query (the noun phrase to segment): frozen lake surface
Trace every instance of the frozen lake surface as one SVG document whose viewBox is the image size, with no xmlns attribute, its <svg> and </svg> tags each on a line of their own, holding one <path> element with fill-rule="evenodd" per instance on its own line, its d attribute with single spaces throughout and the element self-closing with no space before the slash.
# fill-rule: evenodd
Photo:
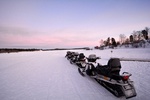
<svg viewBox="0 0 150 100">
<path fill-rule="evenodd" d="M 113 95 L 107 90 L 99 84 L 93 79 L 87 76 L 83 77 L 79 74 L 76 65 L 71 65 L 65 57 L 66 51 L 39 51 L 37 52 L 31 52 L 9 53 L 4 53 L 0 54 L 0 99 L 3 100 L 125 100 L 124 96 L 123 98 L 118 98 Z M 132 73 L 131 80 L 133 79 L 137 94 L 137 96 L 129 100 L 149 100 L 150 96 L 149 97 L 150 91 L 150 62 L 127 61 L 121 61 L 122 68 L 121 73 L 125 71 Z M 107 62 L 110 57 L 129 58 L 150 59 L 150 48 L 144 49 L 124 49 L 92 50 L 87 51 L 85 50 L 75 50 L 78 52 L 83 53 L 87 56 L 90 54 L 95 54 L 101 57 L 101 59 L 97 61 L 103 65 L 108 63 Z"/>
</svg>

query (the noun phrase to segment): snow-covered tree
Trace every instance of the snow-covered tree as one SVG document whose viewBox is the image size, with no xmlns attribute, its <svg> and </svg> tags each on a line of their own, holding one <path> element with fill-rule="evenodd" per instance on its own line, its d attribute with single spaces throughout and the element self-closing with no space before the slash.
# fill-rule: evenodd
<svg viewBox="0 0 150 100">
<path fill-rule="evenodd" d="M 104 40 L 102 38 L 99 42 L 101 47 L 102 46 L 104 45 Z"/>
<path fill-rule="evenodd" d="M 125 42 L 126 38 L 127 37 L 123 34 L 121 34 L 119 35 L 120 39 L 120 43 L 123 44 Z"/>
<path fill-rule="evenodd" d="M 133 31 L 132 35 L 133 37 L 133 42 L 136 42 L 138 39 L 138 35 L 137 31 Z"/>
</svg>

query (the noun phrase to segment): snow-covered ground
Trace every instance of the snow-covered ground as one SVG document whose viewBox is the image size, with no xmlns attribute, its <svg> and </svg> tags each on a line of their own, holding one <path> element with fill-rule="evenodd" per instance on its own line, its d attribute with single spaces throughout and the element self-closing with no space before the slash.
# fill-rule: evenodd
<svg viewBox="0 0 150 100">
<path fill-rule="evenodd" d="M 4 53 L 0 54 L 0 100 L 124 100 L 124 97 L 118 98 L 111 94 L 110 92 L 100 85 L 93 79 L 87 76 L 83 77 L 79 74 L 75 65 L 71 65 L 65 57 L 66 51 L 40 51 L 36 52 L 31 52 L 9 53 Z M 150 96 L 149 97 L 150 91 L 150 62 L 125 61 L 121 61 L 122 68 L 120 72 L 127 71 L 132 73 L 131 79 L 134 81 L 137 94 L 138 95 L 130 100 L 149 100 Z M 143 49 L 123 49 L 91 50 L 88 51 L 84 50 L 75 50 L 78 52 L 82 52 L 87 56 L 90 54 L 95 54 L 101 57 L 101 59 L 97 61 L 102 64 L 107 64 L 107 62 L 110 57 L 129 58 L 137 58 L 150 59 L 150 48 Z"/>
</svg>

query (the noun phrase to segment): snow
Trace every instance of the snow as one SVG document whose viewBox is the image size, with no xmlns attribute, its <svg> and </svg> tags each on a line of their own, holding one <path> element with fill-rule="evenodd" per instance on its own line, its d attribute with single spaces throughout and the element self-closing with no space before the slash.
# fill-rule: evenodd
<svg viewBox="0 0 150 100">
<path fill-rule="evenodd" d="M 69 61 L 65 58 L 66 50 L 62 51 L 43 51 L 31 52 L 9 53 L 4 53 L 0 54 L 0 99 L 3 100 L 125 100 L 125 97 L 118 98 L 113 95 L 107 90 L 99 84 L 93 79 L 88 76 L 83 77 L 79 74 L 76 66 L 69 63 Z M 131 80 L 133 80 L 136 88 L 137 96 L 130 100 L 149 100 L 150 88 L 150 62 L 127 61 L 121 61 L 122 68 L 121 73 L 125 71 L 132 73 Z M 103 65 L 108 63 L 107 62 L 110 57 L 129 58 L 138 58 L 149 59 L 150 55 L 150 48 L 146 48 L 144 49 L 118 49 L 96 50 L 74 50 L 77 52 L 83 53 L 87 56 L 90 54 L 95 54 L 101 57 L 101 59 L 97 61 Z"/>
</svg>

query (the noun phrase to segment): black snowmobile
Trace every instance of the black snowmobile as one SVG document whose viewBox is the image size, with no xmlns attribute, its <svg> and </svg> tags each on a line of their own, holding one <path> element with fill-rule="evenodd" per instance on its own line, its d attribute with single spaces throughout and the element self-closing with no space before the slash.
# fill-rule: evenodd
<svg viewBox="0 0 150 100">
<path fill-rule="evenodd" d="M 97 66 L 96 60 L 99 59 L 100 59 L 100 57 L 96 57 L 96 55 L 94 54 L 90 54 L 92 55 L 89 55 L 88 59 L 86 56 L 87 62 L 84 62 L 87 64 L 83 67 L 78 68 L 78 69 L 80 73 L 80 74 L 84 76 L 84 71 L 87 75 L 92 76 L 96 74 L 96 67 L 94 66 Z M 82 72 L 83 72 L 83 73 L 82 74 Z"/>
<path fill-rule="evenodd" d="M 70 62 L 71 64 L 75 64 L 78 60 L 79 53 L 77 52 L 72 52 L 72 57 L 70 58 Z"/>
<path fill-rule="evenodd" d="M 94 58 L 94 56 L 89 56 L 87 64 L 85 69 L 81 68 L 78 68 L 79 73 L 83 76 L 86 75 L 83 73 L 85 73 L 96 80 L 99 83 L 107 89 L 116 96 L 118 97 L 125 96 L 126 98 L 127 99 L 133 97 L 135 97 L 137 95 L 135 89 L 133 82 L 134 81 L 131 81 L 129 77 L 131 76 L 131 74 L 127 72 L 123 72 L 121 76 L 120 73 L 121 66 L 120 59 L 118 58 L 111 58 L 108 62 L 108 64 L 103 66 L 99 64 L 98 63 L 95 67 L 93 64 L 95 61 L 96 63 L 96 54 Z"/>
<path fill-rule="evenodd" d="M 76 65 L 80 68 L 85 68 L 86 63 L 86 59 L 84 54 L 82 53 L 80 53 L 80 54 L 76 52 L 75 54 L 74 52 L 74 57 L 71 58 L 70 61 L 71 64 L 75 64 Z"/>
<path fill-rule="evenodd" d="M 67 51 L 66 55 L 65 56 L 68 60 L 72 58 L 72 52 L 71 51 Z"/>
</svg>

